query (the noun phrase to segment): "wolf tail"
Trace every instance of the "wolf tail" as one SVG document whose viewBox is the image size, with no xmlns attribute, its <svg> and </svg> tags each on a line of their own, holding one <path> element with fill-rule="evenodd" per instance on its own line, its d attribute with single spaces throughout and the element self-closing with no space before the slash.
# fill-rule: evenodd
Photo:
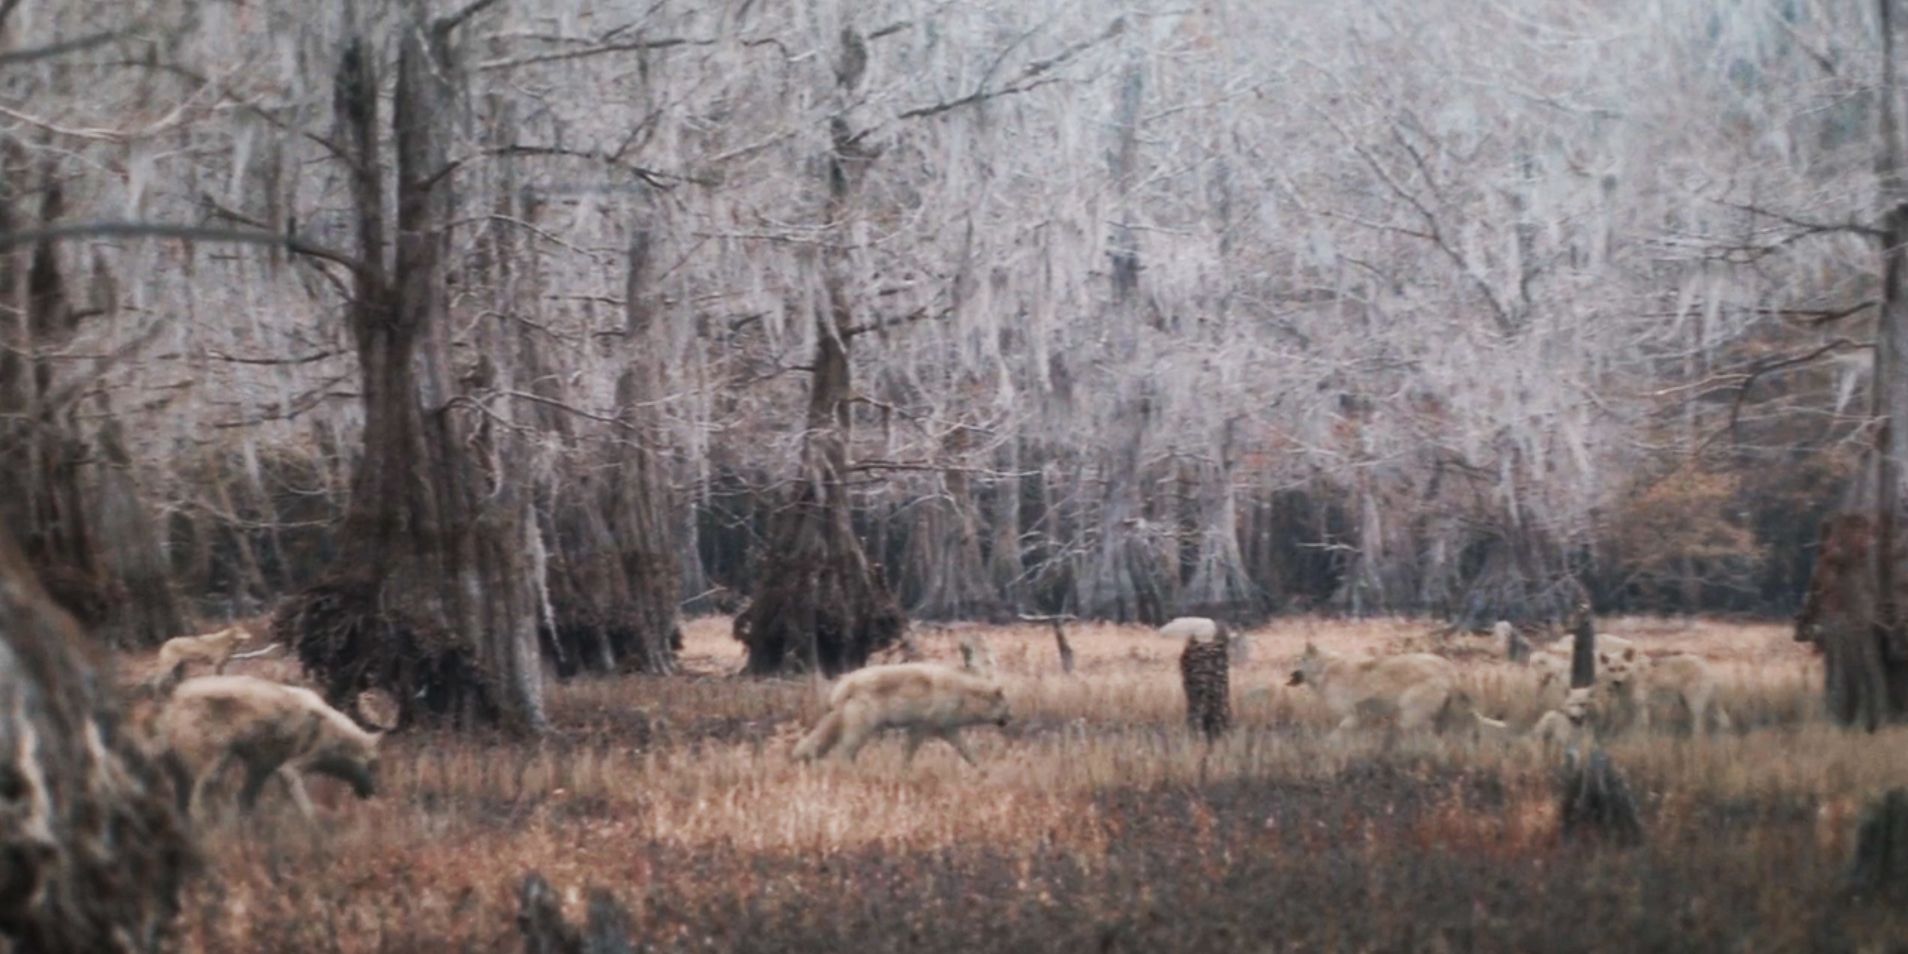
<svg viewBox="0 0 1908 954">
<path fill-rule="evenodd" d="M 802 738 L 794 747 L 791 753 L 792 757 L 799 761 L 809 761 L 825 755 L 841 740 L 844 727 L 844 720 L 840 710 L 836 708 L 825 715 L 812 731 Z"/>
<path fill-rule="evenodd" d="M 1476 711 L 1473 698 L 1467 691 L 1460 689 L 1453 689 L 1446 700 L 1444 708 L 1440 715 L 1440 722 L 1446 727 L 1466 727 L 1482 729 L 1502 730 L 1507 728 L 1507 724 L 1502 721 L 1489 718 Z"/>
</svg>

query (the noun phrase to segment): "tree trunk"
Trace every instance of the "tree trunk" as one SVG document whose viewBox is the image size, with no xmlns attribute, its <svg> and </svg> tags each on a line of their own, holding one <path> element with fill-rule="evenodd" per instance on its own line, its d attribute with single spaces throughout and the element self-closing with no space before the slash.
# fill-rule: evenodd
<svg viewBox="0 0 1908 954">
<path fill-rule="evenodd" d="M 1904 357 L 1908 357 L 1908 168 L 1904 167 L 1895 78 L 1893 0 L 1877 0 L 1882 51 L 1878 117 L 1877 177 L 1880 182 L 1883 279 L 1873 364 L 1871 400 L 1874 440 L 1866 489 L 1873 493 L 1865 513 L 1845 513 L 1826 522 L 1803 616 L 1798 622 L 1797 638 L 1816 638 L 1825 654 L 1825 697 L 1836 720 L 1870 729 L 1908 714 L 1908 637 L 1901 614 L 1900 588 L 1908 582 L 1901 568 L 1903 547 L 1900 506 L 1903 474 L 1908 472 L 1908 441 L 1900 433 L 1908 419 L 1908 377 L 1904 376 Z"/>
<path fill-rule="evenodd" d="M 0 529 L 0 947 L 48 954 L 165 950 L 190 852 L 167 780 L 121 731 L 124 724 L 105 688 L 112 682 L 83 657 L 83 637 L 69 616 L 52 605 L 24 555 Z"/>
<path fill-rule="evenodd" d="M 1234 474 L 1236 469 L 1235 418 L 1223 424 L 1217 449 L 1218 460 L 1198 467 L 1198 488 L 1195 500 L 1198 524 L 1197 551 L 1192 576 L 1179 601 L 1179 615 L 1204 615 L 1239 624 L 1258 619 L 1264 609 L 1261 598 L 1245 569 L 1245 562 L 1239 539 L 1239 522 Z"/>
<path fill-rule="evenodd" d="M 647 673 L 674 672 L 675 654 L 681 643 L 678 613 L 681 586 L 675 538 L 676 529 L 661 421 L 669 354 L 669 334 L 655 307 L 657 296 L 649 286 L 652 272 L 649 234 L 639 229 L 632 235 L 627 275 L 626 312 L 630 360 L 616 390 L 627 438 L 624 466 L 612 472 L 610 512 L 616 516 L 612 525 L 623 557 L 623 571 L 632 587 L 626 642 L 617 648 L 625 658 Z"/>
<path fill-rule="evenodd" d="M 544 647 L 560 675 L 621 670 L 672 673 L 681 639 L 677 611 L 681 595 L 671 487 L 664 470 L 660 403 L 666 391 L 667 330 L 657 319 L 649 286 L 650 236 L 640 229 L 632 235 L 626 277 L 626 367 L 617 384 L 616 400 L 620 410 L 606 467 L 587 469 L 583 475 L 550 488 L 548 506 L 552 545 L 549 563 L 549 595 L 552 619 L 543 631 Z"/>
<path fill-rule="evenodd" d="M 981 526 L 968 474 L 957 468 L 942 473 L 942 492 L 921 504 L 909 545 L 914 554 L 915 576 L 922 581 L 922 594 L 911 615 L 925 619 L 967 619 L 1000 622 L 1006 618 L 1005 607 L 989 579 L 989 570 L 981 545 Z M 958 427 L 944 441 L 943 452 L 956 461 L 966 449 L 969 431 Z"/>
<path fill-rule="evenodd" d="M 1886 632 L 1879 623 L 1881 602 L 1874 570 L 1878 534 L 1869 514 L 1844 513 L 1825 520 L 1805 602 L 1796 622 L 1796 639 L 1815 642 L 1824 653 L 1824 697 L 1831 716 L 1841 723 L 1871 730 L 1908 709 L 1908 673 L 1885 652 Z"/>
<path fill-rule="evenodd" d="M 847 475 L 852 393 L 849 347 L 854 330 L 848 295 L 851 259 L 844 242 L 832 242 L 821 253 L 826 307 L 815 313 L 815 350 L 798 487 L 773 517 L 754 600 L 734 624 L 734 636 L 748 646 L 747 673 L 768 674 L 795 667 L 832 674 L 863 666 L 870 654 L 897 641 L 906 621 L 884 581 L 874 572 L 852 527 Z M 828 188 L 826 220 L 837 233 L 845 231 L 859 182 L 870 160 L 840 113 L 830 122 L 834 148 L 827 162 Z M 861 79 L 867 61 L 864 41 L 849 27 L 843 31 L 837 65 L 838 95 L 844 104 Z"/>
<path fill-rule="evenodd" d="M 1141 451 L 1151 412 L 1151 395 L 1138 394 L 1121 403 L 1114 425 L 1118 434 L 1113 445 L 1103 453 L 1100 471 L 1104 489 L 1099 514 L 1097 539 L 1085 565 L 1076 576 L 1075 611 L 1083 617 L 1157 625 L 1164 622 L 1173 603 L 1172 592 L 1177 581 L 1172 559 L 1150 539 L 1141 501 Z"/>
<path fill-rule="evenodd" d="M 93 536 L 100 552 L 99 563 L 120 599 L 108 608 L 103 628 L 112 644 L 123 647 L 152 647 L 184 631 L 184 620 L 173 591 L 169 565 L 163 549 L 160 530 L 146 510 L 131 473 L 131 460 L 121 440 L 117 421 L 108 416 L 97 438 L 98 456 L 90 501 Z"/>
<path fill-rule="evenodd" d="M 1908 893 L 1908 790 L 1897 788 L 1889 790 L 1865 809 L 1858 832 L 1856 849 L 1850 872 L 1850 884 L 1866 894 L 1898 898 Z"/>
<path fill-rule="evenodd" d="M 126 471 L 124 453 L 113 440 L 109 423 L 97 455 L 88 447 L 75 420 L 77 390 L 60 382 L 48 353 L 60 350 L 78 334 L 83 316 L 115 308 L 110 280 L 96 282 L 101 298 L 85 309 L 71 302 L 53 243 L 43 240 L 26 253 L 10 252 L 0 258 L 0 303 L 25 319 L 0 325 L 0 453 L 12 466 L 0 469 L 0 526 L 11 527 L 54 601 L 115 645 L 146 646 L 178 634 L 184 626 L 168 582 L 156 526 L 146 514 Z M 28 175 L 25 157 L 8 149 L 0 175 L 0 232 L 15 228 L 19 214 L 11 185 Z M 64 212 L 64 191 L 50 169 L 43 173 L 38 219 L 54 223 Z M 89 491 L 86 468 L 90 462 L 98 475 Z"/>
<path fill-rule="evenodd" d="M 987 558 L 988 572 L 994 592 L 1016 609 L 1026 609 L 1025 566 L 1022 555 L 1022 533 L 1020 461 L 1020 449 L 1017 441 L 1010 439 L 1002 444 L 999 460 L 1000 475 L 991 488 L 990 516 L 986 528 L 990 536 Z"/>
<path fill-rule="evenodd" d="M 452 413 L 463 395 L 453 393 L 444 302 L 451 203 L 449 154 L 460 76 L 443 24 L 416 22 L 402 30 L 391 132 L 396 151 L 396 222 L 387 235 L 379 133 L 377 68 L 362 37 L 347 44 L 338 73 L 335 100 L 342 128 L 339 140 L 351 157 L 361 260 L 348 316 L 363 382 L 364 442 L 339 543 L 339 560 L 327 579 L 281 606 L 275 626 L 294 640 L 305 666 L 321 678 L 332 701 L 341 703 L 362 689 L 381 688 L 400 700 L 406 720 L 419 712 L 488 721 L 532 732 L 544 727 L 537 645 L 543 546 L 523 488 L 530 485 L 519 458 L 483 417 L 473 428 Z M 472 373 L 479 386 L 487 383 L 482 366 Z"/>
</svg>

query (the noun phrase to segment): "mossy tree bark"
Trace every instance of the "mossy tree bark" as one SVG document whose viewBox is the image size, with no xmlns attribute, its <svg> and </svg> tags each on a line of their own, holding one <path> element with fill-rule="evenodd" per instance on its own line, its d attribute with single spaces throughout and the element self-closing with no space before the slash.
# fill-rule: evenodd
<svg viewBox="0 0 1908 954">
<path fill-rule="evenodd" d="M 24 554 L 0 528 L 0 947 L 49 954 L 159 951 L 167 948 L 168 929 L 178 909 L 178 892 L 188 869 L 189 847 L 168 781 L 127 737 L 107 678 L 83 652 L 84 637 L 71 617 L 51 602 Z"/>
<path fill-rule="evenodd" d="M 1825 697 L 1830 714 L 1842 723 L 1872 729 L 1908 716 L 1908 619 L 1904 619 L 1901 589 L 1908 584 L 1900 506 L 1908 462 L 1908 380 L 1904 363 L 1908 358 L 1908 165 L 1904 161 L 1896 83 L 1894 2 L 1876 0 L 1882 50 L 1878 121 L 1877 173 L 1884 207 L 1880 221 L 1883 282 L 1874 349 L 1871 397 L 1874 442 L 1869 455 L 1869 470 L 1845 511 L 1824 522 L 1815 566 L 1795 637 L 1821 645 L 1825 660 Z"/>
<path fill-rule="evenodd" d="M 347 43 L 336 76 L 334 103 L 341 129 L 338 140 L 351 167 L 360 258 L 347 316 L 363 381 L 363 450 L 355 470 L 336 564 L 325 580 L 282 605 L 276 623 L 337 703 L 368 687 L 384 689 L 400 701 L 406 720 L 421 713 L 535 731 L 544 727 L 536 633 L 539 622 L 542 542 L 533 518 L 521 456 L 457 388 L 485 385 L 481 366 L 460 382 L 453 380 L 444 295 L 452 204 L 450 145 L 456 119 L 463 114 L 460 68 L 450 40 L 454 21 L 423 19 L 420 13 L 399 36 L 391 131 L 395 154 L 395 220 L 387 227 L 375 45 L 362 36 Z"/>
<path fill-rule="evenodd" d="M 71 343 L 88 317 L 110 313 L 117 305 L 112 279 L 96 261 L 91 302 L 73 302 L 53 240 L 41 240 L 26 251 L 0 255 L 0 303 L 23 319 L 0 323 L 0 457 L 14 463 L 0 470 L 0 525 L 12 528 L 52 598 L 109 642 L 120 646 L 148 646 L 180 633 L 184 623 L 171 587 L 157 526 L 146 515 L 130 475 L 129 462 L 118 441 L 103 391 L 96 399 L 108 422 L 91 442 L 76 422 L 82 388 L 58 378 L 52 356 Z M 16 185 L 35 175 L 17 148 L 0 155 L 0 233 L 19 228 L 25 198 Z M 39 173 L 37 221 L 52 224 L 65 214 L 64 188 L 51 165 Z"/>
<path fill-rule="evenodd" d="M 860 667 L 873 652 L 898 640 L 906 620 L 882 577 L 875 571 L 853 531 L 848 484 L 852 389 L 850 345 L 857 332 L 849 296 L 853 260 L 845 242 L 830 242 L 821 254 L 826 305 L 815 312 L 815 342 L 799 481 L 788 499 L 773 516 L 756 592 L 748 610 L 735 619 L 734 635 L 748 646 L 747 672 L 764 675 L 795 667 L 832 674 Z M 840 111 L 831 121 L 833 148 L 827 160 L 826 222 L 840 233 L 851 219 L 859 183 L 873 159 L 847 125 L 846 104 L 861 82 L 867 61 L 865 42 L 851 27 L 842 32 L 836 71 Z"/>
</svg>

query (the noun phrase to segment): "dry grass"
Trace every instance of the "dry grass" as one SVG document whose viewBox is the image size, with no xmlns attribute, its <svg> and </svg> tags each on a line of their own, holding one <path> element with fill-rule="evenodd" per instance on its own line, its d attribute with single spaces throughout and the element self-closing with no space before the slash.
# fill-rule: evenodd
<svg viewBox="0 0 1908 954">
<path fill-rule="evenodd" d="M 1522 741 L 1374 737 L 1335 747 L 1322 738 L 1329 721 L 1308 691 L 1284 687 L 1290 663 L 1308 638 L 1355 655 L 1416 648 L 1429 627 L 1412 621 L 1284 622 L 1253 635 L 1252 658 L 1233 672 L 1237 731 L 1210 750 L 1183 731 L 1174 644 L 1135 627 L 1083 626 L 1070 631 L 1080 672 L 1061 676 L 1049 630 L 1033 626 L 984 630 L 1006 678 L 1018 721 L 1006 731 L 970 730 L 981 771 L 934 744 L 903 772 L 898 741 L 873 744 L 855 765 L 794 766 L 786 749 L 820 707 L 817 684 L 728 678 L 742 660 L 721 619 L 689 626 L 685 677 L 582 680 L 549 690 L 556 734 L 540 742 L 419 733 L 387 742 L 382 795 L 368 803 L 314 780 L 324 821 L 312 828 L 278 807 L 205 833 L 206 866 L 181 929 L 186 949 L 213 951 L 516 951 L 514 887 L 524 871 L 538 869 L 578 908 L 586 885 L 609 887 L 631 910 L 639 941 L 654 950 L 1683 950 L 1880 949 L 1908 927 L 1908 914 L 1849 894 L 1842 884 L 1860 806 L 1887 787 L 1908 785 L 1908 731 L 1850 735 L 1818 719 L 1815 664 L 1779 627 L 1613 621 L 1607 627 L 1656 647 L 1696 650 L 1717 662 L 1727 684 L 1722 699 L 1746 730 L 1711 740 L 1664 732 L 1613 740 L 1608 748 L 1640 797 L 1649 841 L 1632 851 L 1566 846 L 1556 838 L 1554 765 Z M 1525 673 L 1477 655 L 1459 659 L 1483 710 L 1525 725 L 1536 716 Z M 927 636 L 930 656 L 955 660 L 957 632 Z M 284 676 L 282 664 L 252 662 L 249 670 Z"/>
</svg>

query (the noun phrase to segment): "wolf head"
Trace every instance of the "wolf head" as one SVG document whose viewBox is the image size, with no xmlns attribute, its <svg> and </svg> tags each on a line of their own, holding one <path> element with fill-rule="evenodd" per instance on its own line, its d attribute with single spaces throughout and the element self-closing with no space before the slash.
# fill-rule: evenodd
<svg viewBox="0 0 1908 954">
<path fill-rule="evenodd" d="M 1293 686 L 1308 684 L 1316 685 L 1325 668 L 1327 657 L 1312 643 L 1308 641 L 1295 669 L 1291 673 L 1288 685 Z"/>
<path fill-rule="evenodd" d="M 200 638 L 214 645 L 222 644 L 233 646 L 250 641 L 251 633 L 242 625 L 234 624 L 222 629 L 205 634 Z"/>
<path fill-rule="evenodd" d="M 1591 711 L 1593 691 L 1592 687 L 1578 687 L 1569 690 L 1561 710 L 1572 723 L 1581 724 L 1589 717 Z"/>
<path fill-rule="evenodd" d="M 1632 646 L 1616 652 L 1598 651 L 1597 656 L 1598 670 L 1614 691 L 1622 691 L 1629 687 L 1640 673 L 1644 661 Z"/>
<path fill-rule="evenodd" d="M 969 698 L 968 707 L 976 713 L 977 721 L 990 722 L 1004 728 L 1010 720 L 1011 712 L 1003 689 L 997 685 Z"/>
<path fill-rule="evenodd" d="M 306 760 L 305 767 L 312 771 L 331 776 L 349 784 L 360 799 L 367 799 L 376 794 L 379 761 L 377 749 L 382 733 L 361 731 L 352 735 L 345 735 L 330 739 Z"/>
</svg>

